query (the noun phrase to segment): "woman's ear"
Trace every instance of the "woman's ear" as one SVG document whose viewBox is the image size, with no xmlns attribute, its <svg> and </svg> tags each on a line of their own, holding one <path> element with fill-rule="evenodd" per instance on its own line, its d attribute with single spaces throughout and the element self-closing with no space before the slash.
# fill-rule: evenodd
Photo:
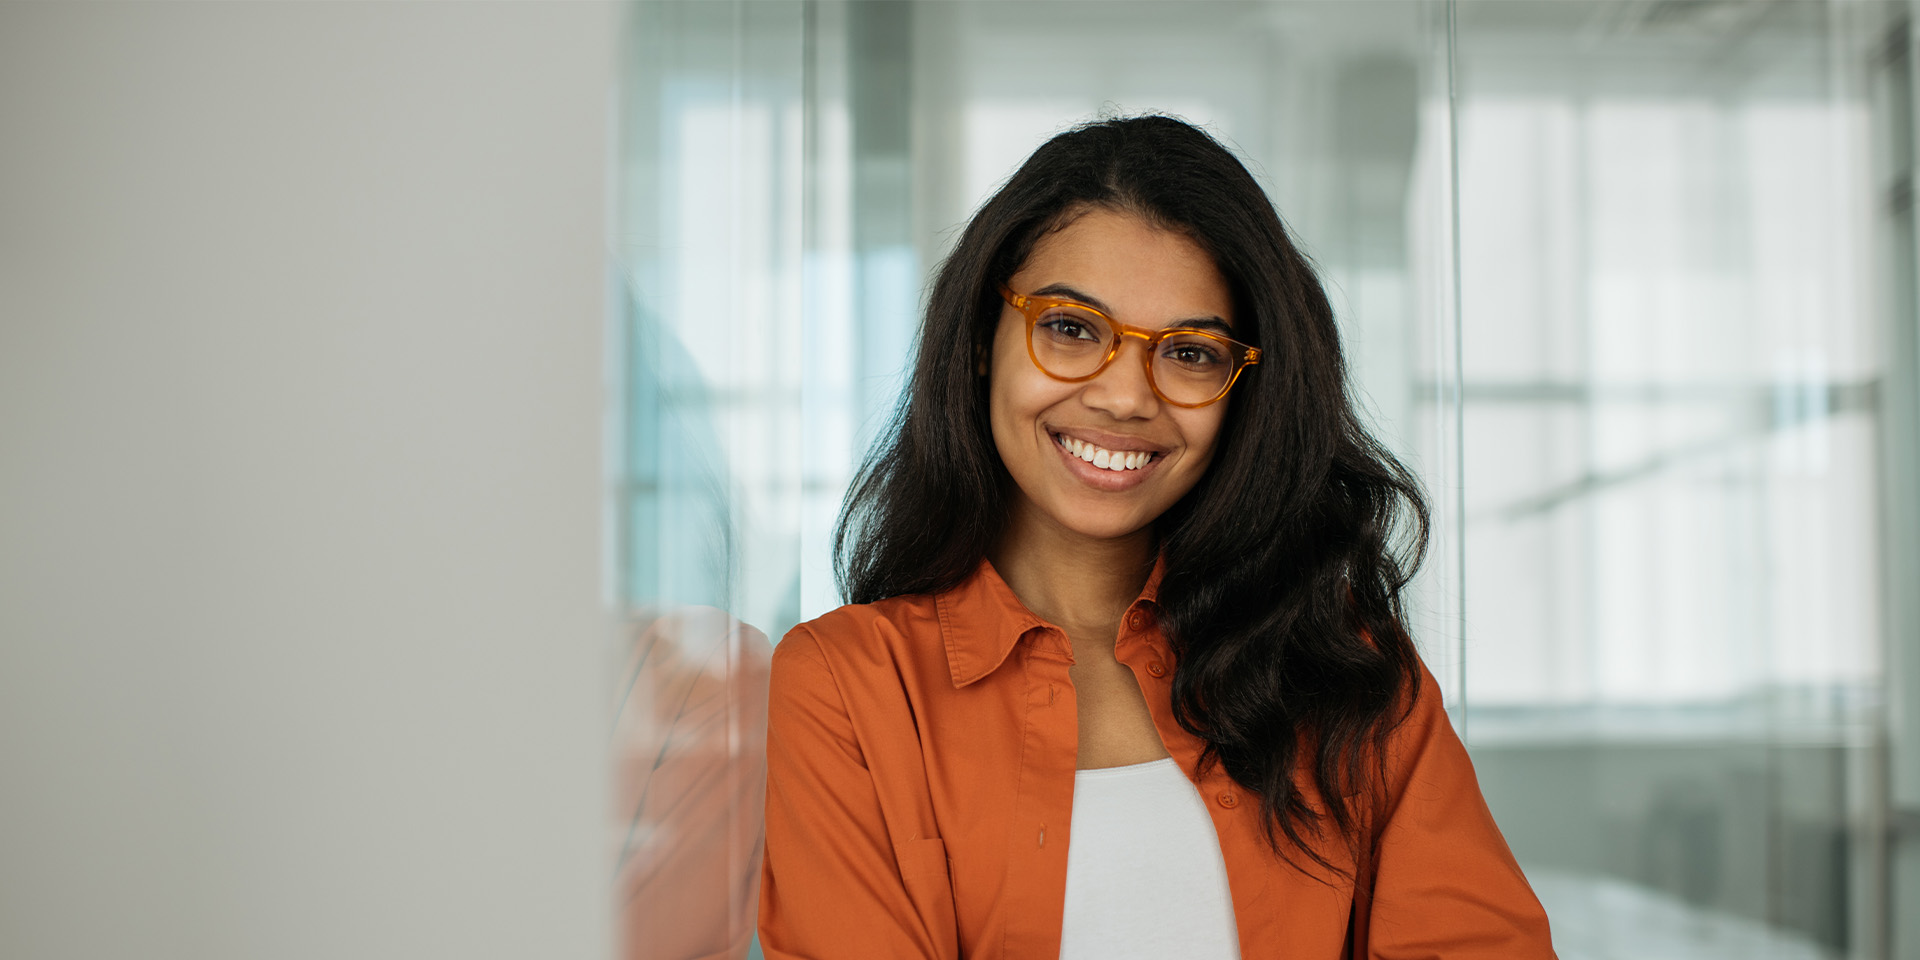
<svg viewBox="0 0 1920 960">
<path fill-rule="evenodd" d="M 976 374 L 981 377 L 986 377 L 989 373 L 989 368 L 986 349 L 982 346 L 976 345 L 975 351 L 976 367 Z"/>
</svg>

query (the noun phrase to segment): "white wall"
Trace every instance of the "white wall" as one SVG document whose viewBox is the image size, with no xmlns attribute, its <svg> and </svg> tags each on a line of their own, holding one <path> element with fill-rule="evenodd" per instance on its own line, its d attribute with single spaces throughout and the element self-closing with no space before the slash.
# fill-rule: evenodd
<svg viewBox="0 0 1920 960">
<path fill-rule="evenodd" d="M 0 2 L 0 957 L 602 957 L 608 952 L 605 751 L 609 707 L 599 591 L 599 441 L 605 133 L 618 12 L 604 4 L 29 4 Z"/>
</svg>

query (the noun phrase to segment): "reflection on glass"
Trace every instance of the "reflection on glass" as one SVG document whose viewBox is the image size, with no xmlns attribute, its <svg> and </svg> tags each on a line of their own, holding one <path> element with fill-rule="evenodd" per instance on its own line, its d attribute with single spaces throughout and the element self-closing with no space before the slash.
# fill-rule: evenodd
<svg viewBox="0 0 1920 960">
<path fill-rule="evenodd" d="M 762 850 L 768 634 L 779 635 L 800 618 L 800 509 L 810 448 L 802 420 L 801 191 L 800 4 L 640 4 L 632 8 L 619 143 L 613 302 L 609 511 L 614 523 L 611 587 L 628 624 L 615 660 L 622 665 L 615 729 L 614 877 L 622 956 L 658 960 L 751 956 Z"/>
<path fill-rule="evenodd" d="M 623 956 L 648 958 L 745 956 L 756 912 L 766 775 L 764 758 L 770 645 L 763 634 L 715 608 L 689 607 L 660 616 L 640 630 L 625 670 L 614 732 L 616 821 L 626 824 L 618 842 L 615 882 Z"/>
</svg>

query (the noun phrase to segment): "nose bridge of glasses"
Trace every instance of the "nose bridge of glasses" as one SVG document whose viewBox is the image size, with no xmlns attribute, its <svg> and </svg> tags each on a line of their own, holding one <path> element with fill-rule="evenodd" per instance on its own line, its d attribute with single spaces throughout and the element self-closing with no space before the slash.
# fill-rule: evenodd
<svg viewBox="0 0 1920 960">
<path fill-rule="evenodd" d="M 1141 360 L 1149 385 L 1152 385 L 1152 361 L 1159 336 L 1156 332 L 1112 322 L 1111 327 L 1115 332 L 1111 349 L 1103 366 L 1109 365 L 1118 358 L 1122 346 L 1127 338 L 1140 340 Z"/>
<path fill-rule="evenodd" d="M 1139 340 L 1142 352 L 1142 361 L 1150 367 L 1154 352 L 1163 336 L 1160 332 L 1114 323 L 1112 327 L 1116 333 L 1113 344 L 1113 356 L 1117 357 L 1120 347 L 1128 337 Z"/>
</svg>

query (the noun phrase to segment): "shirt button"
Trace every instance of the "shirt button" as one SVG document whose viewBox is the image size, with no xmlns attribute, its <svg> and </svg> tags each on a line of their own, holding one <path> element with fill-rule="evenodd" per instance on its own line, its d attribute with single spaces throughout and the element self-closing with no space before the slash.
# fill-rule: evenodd
<svg viewBox="0 0 1920 960">
<path fill-rule="evenodd" d="M 1217 795 L 1217 801 L 1223 808 L 1232 809 L 1237 806 L 1237 798 L 1235 794 L 1223 791 Z"/>
<path fill-rule="evenodd" d="M 1156 678 L 1160 678 L 1164 677 L 1167 671 L 1163 663 L 1158 660 L 1153 660 L 1147 666 L 1147 672 L 1152 676 Z"/>
<path fill-rule="evenodd" d="M 1134 611 L 1128 615 L 1128 624 L 1132 629 L 1137 631 L 1145 629 L 1147 622 L 1145 614 L 1139 611 Z"/>
</svg>

